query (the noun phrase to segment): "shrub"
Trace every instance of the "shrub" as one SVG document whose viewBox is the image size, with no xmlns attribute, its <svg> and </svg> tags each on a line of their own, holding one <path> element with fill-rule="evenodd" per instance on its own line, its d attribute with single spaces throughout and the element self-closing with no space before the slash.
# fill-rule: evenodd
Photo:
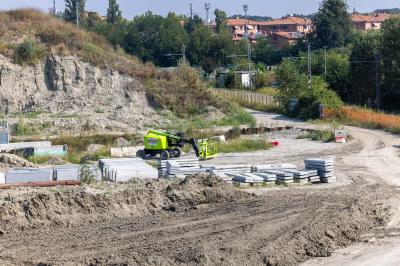
<svg viewBox="0 0 400 266">
<path fill-rule="evenodd" d="M 87 165 L 82 165 L 80 169 L 80 180 L 82 184 L 91 184 L 96 182 L 96 178 L 94 174 Z"/>
<path fill-rule="evenodd" d="M 34 65 L 40 60 L 44 58 L 46 54 L 44 48 L 41 47 L 36 41 L 29 39 L 27 40 L 26 40 L 15 48 L 14 53 L 14 58 L 15 62 L 21 65 Z"/>
<path fill-rule="evenodd" d="M 310 89 L 306 74 L 301 74 L 294 63 L 290 61 L 284 61 L 278 69 L 277 74 L 279 79 L 280 85 L 276 98 L 279 100 L 286 113 L 290 115 L 300 117 L 305 119 L 312 118 L 317 118 L 319 113 L 319 105 L 323 104 L 325 108 L 338 110 L 342 107 L 343 103 L 336 93 L 328 88 L 327 84 L 321 77 L 313 77 Z M 292 112 L 289 108 L 289 103 L 292 98 L 297 98 L 299 102 L 296 109 Z"/>
</svg>

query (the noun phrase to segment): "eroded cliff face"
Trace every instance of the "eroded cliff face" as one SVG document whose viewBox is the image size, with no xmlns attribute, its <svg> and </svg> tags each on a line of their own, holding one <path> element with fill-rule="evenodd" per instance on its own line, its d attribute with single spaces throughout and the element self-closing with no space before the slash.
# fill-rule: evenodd
<svg viewBox="0 0 400 266">
<path fill-rule="evenodd" d="M 148 100 L 143 83 L 131 77 L 123 75 L 111 69 L 101 69 L 81 61 L 76 57 L 67 57 L 51 56 L 35 66 L 22 66 L 15 64 L 8 58 L 0 56 L 0 113 L 4 115 L 15 113 L 36 111 L 58 115 L 74 114 L 85 117 L 97 118 L 95 123 L 104 123 L 100 127 L 105 127 L 109 121 L 121 123 L 129 127 L 138 128 L 142 127 L 151 117 L 156 115 Z"/>
</svg>

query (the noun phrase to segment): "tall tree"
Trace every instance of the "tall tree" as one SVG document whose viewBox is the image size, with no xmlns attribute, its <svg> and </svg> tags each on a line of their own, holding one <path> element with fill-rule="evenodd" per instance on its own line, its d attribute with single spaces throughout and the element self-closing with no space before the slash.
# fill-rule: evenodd
<svg viewBox="0 0 400 266">
<path fill-rule="evenodd" d="M 384 77 L 383 90 L 382 95 L 385 108 L 395 109 L 399 110 L 400 92 L 400 43 L 400 17 L 392 17 L 384 22 L 382 30 L 382 45 L 381 50 L 383 65 L 383 73 Z"/>
<path fill-rule="evenodd" d="M 86 0 L 65 0 L 65 4 L 66 8 L 65 7 L 64 17 L 65 21 L 71 22 L 72 23 L 76 23 L 77 19 L 77 8 L 78 6 L 79 20 L 80 21 L 82 21 L 83 15 L 84 11 L 85 13 L 85 8 Z"/>
<path fill-rule="evenodd" d="M 227 23 L 227 14 L 222 10 L 216 9 L 214 13 L 215 17 L 216 27 L 218 33 L 219 33 L 225 29 L 226 29 Z"/>
<path fill-rule="evenodd" d="M 317 14 L 313 17 L 313 22 L 315 29 L 311 37 L 314 46 L 321 48 L 325 46 L 330 48 L 343 46 L 349 42 L 352 36 L 353 26 L 351 18 L 348 12 L 347 13 L 348 6 L 345 0 L 323 0 Z"/>
<path fill-rule="evenodd" d="M 107 22 L 111 24 L 115 24 L 122 20 L 122 11 L 121 13 L 120 7 L 116 0 L 109 0 L 109 6 L 107 10 Z"/>
<path fill-rule="evenodd" d="M 350 57 L 350 61 L 352 61 L 350 74 L 351 90 L 349 96 L 349 100 L 354 103 L 362 105 L 373 103 L 376 98 L 376 54 L 377 50 L 380 45 L 381 33 L 380 31 L 367 31 L 369 32 L 359 34 L 356 38 L 353 43 Z"/>
</svg>

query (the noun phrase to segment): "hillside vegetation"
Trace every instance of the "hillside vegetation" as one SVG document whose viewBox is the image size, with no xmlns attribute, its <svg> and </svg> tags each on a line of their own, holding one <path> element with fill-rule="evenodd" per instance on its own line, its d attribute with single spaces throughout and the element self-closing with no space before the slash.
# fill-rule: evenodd
<svg viewBox="0 0 400 266">
<path fill-rule="evenodd" d="M 9 109 L 3 105 L 12 105 L 13 112 L 29 112 L 36 111 L 40 104 L 45 105 L 44 112 L 51 112 L 68 111 L 70 101 L 75 108 L 74 113 L 81 111 L 81 105 L 90 110 L 93 115 L 99 117 L 103 116 L 124 123 L 130 119 L 132 125 L 158 122 L 157 126 L 162 126 L 163 118 L 152 119 L 154 115 L 143 101 L 147 102 L 156 110 L 170 110 L 179 118 L 186 118 L 195 116 L 210 117 L 214 120 L 225 115 L 233 116 L 237 113 L 244 113 L 241 109 L 227 102 L 215 97 L 200 79 L 198 73 L 184 62 L 180 64 L 177 71 L 167 72 L 160 71 L 151 63 L 144 64 L 135 57 L 126 54 L 122 49 L 114 48 L 105 38 L 93 33 L 78 28 L 72 24 L 63 22 L 52 16 L 30 9 L 21 9 L 12 11 L 0 12 L 0 53 L 21 69 L 14 67 L 2 59 L 2 63 L 13 76 L 8 82 L 8 86 L 19 86 L 0 95 L 3 106 L 0 111 L 6 114 Z M 246 123 L 251 122 L 252 118 L 248 116 L 239 115 L 240 119 L 231 123 Z M 21 82 L 17 85 L 12 83 L 18 75 L 24 75 Z M 118 99 L 113 98 L 113 89 L 117 89 Z M 117 70 L 122 76 L 115 76 L 111 70 Z M 29 86 L 29 93 L 22 93 L 23 88 Z M 135 119 L 128 118 L 130 113 L 135 113 Z M 76 97 L 77 90 L 81 92 L 78 101 Z M 64 78 L 65 72 L 68 79 L 66 85 Z M 89 63 L 90 65 L 81 64 L 79 61 Z M 142 113 L 133 112 L 134 108 Z M 28 76 L 33 72 L 35 77 Z M 38 64 L 38 69 L 44 73 L 36 71 Z M 144 88 L 145 94 L 140 93 Z M 116 77 L 120 81 L 115 83 Z M 125 80 L 124 75 L 130 78 Z M 41 79 L 38 84 L 37 78 Z M 71 62 L 68 57 L 73 58 Z M 18 106 L 19 110 L 14 110 Z"/>
</svg>

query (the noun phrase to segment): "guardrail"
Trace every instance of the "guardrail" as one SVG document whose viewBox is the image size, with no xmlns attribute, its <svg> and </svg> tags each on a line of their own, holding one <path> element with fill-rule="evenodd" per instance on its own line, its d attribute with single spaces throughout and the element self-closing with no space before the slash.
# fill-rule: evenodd
<svg viewBox="0 0 400 266">
<path fill-rule="evenodd" d="M 239 100 L 244 101 L 248 103 L 252 103 L 270 105 L 279 105 L 279 103 L 275 100 L 274 96 L 257 93 L 240 90 L 220 89 L 214 89 L 213 91 L 218 95 L 223 97 L 236 98 Z"/>
</svg>

